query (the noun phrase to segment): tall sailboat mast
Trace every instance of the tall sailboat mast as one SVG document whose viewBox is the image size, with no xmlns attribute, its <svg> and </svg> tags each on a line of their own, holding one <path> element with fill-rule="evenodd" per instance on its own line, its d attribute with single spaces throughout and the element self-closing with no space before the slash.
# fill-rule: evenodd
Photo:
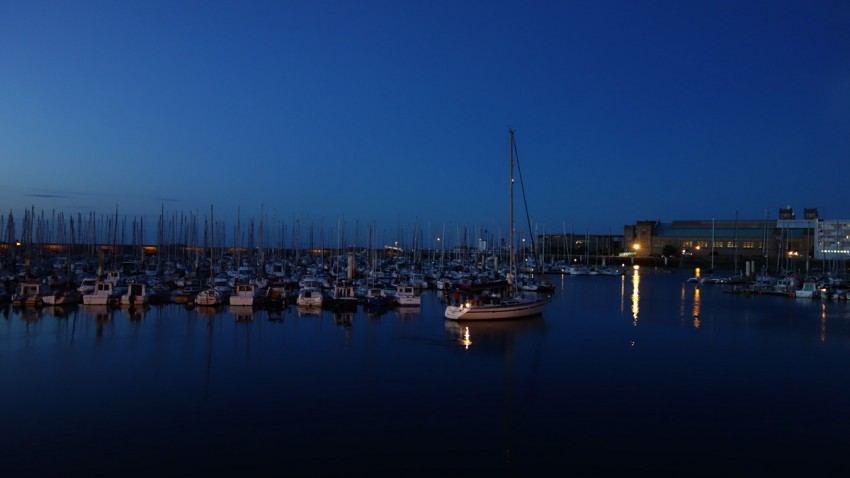
<svg viewBox="0 0 850 478">
<path fill-rule="evenodd" d="M 513 205 L 513 168 L 516 161 L 521 184 L 522 175 L 518 165 L 518 156 L 515 151 L 514 138 L 514 131 L 509 129 L 509 156 L 510 160 L 509 189 L 509 269 L 506 275 L 507 289 L 510 289 L 509 297 L 503 297 L 500 293 L 497 298 L 488 293 L 462 303 L 449 303 L 444 314 L 447 319 L 454 320 L 485 320 L 529 318 L 538 316 L 542 313 L 551 298 L 537 296 L 533 298 L 526 297 L 519 290 L 516 278 L 516 258 L 514 254 L 515 240 L 514 236 Z"/>
<path fill-rule="evenodd" d="M 210 255 L 210 282 L 212 285 L 212 278 L 215 274 L 214 269 L 214 256 L 215 252 L 214 233 L 213 205 L 211 203 L 210 212 Z"/>
<path fill-rule="evenodd" d="M 510 159 L 509 188 L 509 231 L 510 235 L 509 256 L 509 268 L 508 272 L 509 276 L 509 282 L 512 282 L 515 271 L 514 242 L 513 206 L 513 176 L 514 158 L 513 154 L 514 132 L 511 128 L 509 131 L 509 155 Z"/>
<path fill-rule="evenodd" d="M 711 218 L 711 272 L 713 275 L 714 271 L 714 218 Z"/>
</svg>

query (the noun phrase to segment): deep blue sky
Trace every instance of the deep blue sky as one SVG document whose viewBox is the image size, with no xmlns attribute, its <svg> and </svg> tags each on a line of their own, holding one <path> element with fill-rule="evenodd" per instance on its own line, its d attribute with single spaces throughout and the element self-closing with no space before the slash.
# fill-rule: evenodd
<svg viewBox="0 0 850 478">
<path fill-rule="evenodd" d="M 216 218 L 234 222 L 238 207 L 243 221 L 264 211 L 284 222 L 370 224 L 392 231 L 418 223 L 423 230 L 456 229 L 460 224 L 499 230 L 507 223 L 508 130 L 515 129 L 530 214 L 538 232 L 622 233 L 622 226 L 642 219 L 745 218 L 776 217 L 779 207 L 817 207 L 824 218 L 850 220 L 850 2 L 840 1 L 456 1 L 275 1 L 271 2 L 155 1 L 0 1 L 0 213 L 22 217 L 25 209 L 110 213 L 156 219 L 161 209 L 207 215 L 214 204 Z"/>
</svg>

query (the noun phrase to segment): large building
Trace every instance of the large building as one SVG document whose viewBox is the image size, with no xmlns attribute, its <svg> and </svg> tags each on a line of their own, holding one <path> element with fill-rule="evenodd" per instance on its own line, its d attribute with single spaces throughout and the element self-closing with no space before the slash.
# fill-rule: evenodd
<svg viewBox="0 0 850 478">
<path fill-rule="evenodd" d="M 817 225 L 815 237 L 816 247 L 815 258 L 825 260 L 836 260 L 845 261 L 850 259 L 850 220 L 820 220 Z"/>
<path fill-rule="evenodd" d="M 758 268 L 796 269 L 803 262 L 807 270 L 811 261 L 843 261 L 850 257 L 850 220 L 824 220 L 818 217 L 818 209 L 804 209 L 803 217 L 798 219 L 792 207 L 779 209 L 778 219 L 718 220 L 678 220 L 667 223 L 656 221 L 642 221 L 624 227 L 624 248 L 638 257 L 663 256 L 680 256 L 720 262 L 726 264 L 733 263 L 737 267 L 745 261 L 753 261 Z"/>
</svg>

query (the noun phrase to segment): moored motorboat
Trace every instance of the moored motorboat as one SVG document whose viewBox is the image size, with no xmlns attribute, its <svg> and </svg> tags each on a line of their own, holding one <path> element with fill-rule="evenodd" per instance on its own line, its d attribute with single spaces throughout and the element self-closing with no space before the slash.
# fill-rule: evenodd
<svg viewBox="0 0 850 478">
<path fill-rule="evenodd" d="M 95 290 L 88 294 L 82 295 L 83 304 L 88 305 L 107 305 L 116 300 L 121 296 L 115 292 L 113 281 L 98 280 L 95 285 Z"/>
<path fill-rule="evenodd" d="M 11 297 L 11 301 L 13 305 L 22 306 L 43 306 L 43 293 L 46 288 L 36 280 L 20 281 Z"/>
<path fill-rule="evenodd" d="M 55 306 L 79 304 L 81 301 L 81 295 L 74 287 L 62 287 L 64 288 L 52 289 L 42 296 L 42 300 L 45 305 Z"/>
<path fill-rule="evenodd" d="M 340 309 L 356 309 L 359 299 L 356 294 L 356 290 L 354 285 L 351 281 L 343 279 L 336 281 L 328 292 L 328 305 L 333 308 Z"/>
<path fill-rule="evenodd" d="M 301 287 L 298 292 L 298 295 L 296 299 L 296 306 L 303 308 L 321 308 L 323 303 L 323 296 L 321 288 L 310 286 L 306 287 Z"/>
<path fill-rule="evenodd" d="M 152 295 L 152 291 L 143 283 L 139 282 L 136 282 L 128 284 L 127 291 L 120 296 L 120 304 L 123 306 L 142 306 L 148 304 L 149 300 Z"/>
<path fill-rule="evenodd" d="M 78 285 L 77 290 L 81 296 L 87 294 L 94 292 L 97 281 L 97 277 L 90 276 L 82 279 L 79 286 Z"/>
<path fill-rule="evenodd" d="M 390 299 L 388 295 L 385 290 L 381 287 L 370 287 L 366 292 L 365 299 L 366 305 L 374 307 L 382 307 L 387 305 L 390 303 Z"/>
<path fill-rule="evenodd" d="M 421 305 L 421 296 L 415 292 L 416 290 L 413 285 L 401 284 L 397 286 L 393 299 L 398 306 L 412 306 L 416 307 Z"/>
<path fill-rule="evenodd" d="M 221 295 L 218 290 L 214 288 L 210 288 L 202 290 L 195 296 L 193 301 L 195 305 L 202 306 L 217 306 L 222 304 L 223 300 Z"/>
<path fill-rule="evenodd" d="M 815 298 L 819 297 L 819 289 L 817 283 L 814 281 L 804 281 L 801 288 L 794 291 L 795 297 L 800 298 Z"/>
<path fill-rule="evenodd" d="M 255 284 L 251 283 L 237 283 L 234 291 L 229 298 L 229 304 L 232 306 L 243 306 L 252 307 L 254 304 L 257 288 Z"/>
</svg>

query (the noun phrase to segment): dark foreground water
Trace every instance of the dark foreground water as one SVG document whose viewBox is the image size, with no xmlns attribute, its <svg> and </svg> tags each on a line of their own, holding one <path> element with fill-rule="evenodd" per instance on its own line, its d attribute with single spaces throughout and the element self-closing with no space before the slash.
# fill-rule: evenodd
<svg viewBox="0 0 850 478">
<path fill-rule="evenodd" d="M 688 275 L 646 274 L 622 277 L 584 276 L 559 278 L 557 296 L 541 319 L 512 322 L 458 324 L 445 321 L 437 292 L 425 292 L 422 307 L 403 312 L 301 315 L 294 306 L 278 315 L 259 310 L 239 321 L 229 308 L 204 312 L 177 305 L 157 306 L 136 314 L 79 307 L 68 311 L 2 309 L 0 316 L 0 460 L 4 476 L 136 476 L 238 473 L 291 476 L 333 475 L 344 476 L 479 475 L 558 476 L 628 472 L 667 475 L 846 475 L 850 470 L 850 311 L 847 302 L 728 295 L 721 286 L 696 286 L 684 282 Z"/>
</svg>

